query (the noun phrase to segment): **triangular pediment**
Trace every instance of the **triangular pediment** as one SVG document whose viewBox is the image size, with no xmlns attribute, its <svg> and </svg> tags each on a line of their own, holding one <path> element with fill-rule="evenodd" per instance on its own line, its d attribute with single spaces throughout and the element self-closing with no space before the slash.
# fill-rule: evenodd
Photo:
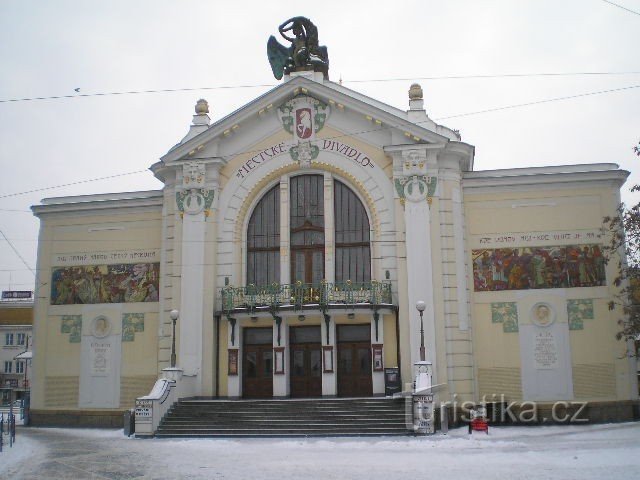
<svg viewBox="0 0 640 480">
<path fill-rule="evenodd" d="M 265 138 L 275 135 L 284 128 L 277 110 L 283 105 L 297 97 L 309 97 L 325 105 L 330 112 L 326 124 L 346 137 L 357 136 L 360 140 L 380 148 L 389 145 L 433 144 L 443 145 L 456 140 L 457 133 L 437 125 L 427 117 L 410 120 L 407 112 L 385 104 L 335 83 L 324 80 L 320 82 L 301 75 L 281 84 L 211 125 L 205 130 L 173 147 L 161 160 L 160 164 L 166 166 L 186 160 L 218 158 L 224 164 L 236 154 L 242 153 Z M 435 133 L 436 128 L 448 135 Z"/>
</svg>

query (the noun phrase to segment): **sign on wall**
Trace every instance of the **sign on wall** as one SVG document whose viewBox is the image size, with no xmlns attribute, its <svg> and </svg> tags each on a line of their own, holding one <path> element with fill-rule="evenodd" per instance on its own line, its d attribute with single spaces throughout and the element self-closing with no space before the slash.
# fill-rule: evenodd
<svg viewBox="0 0 640 480">
<path fill-rule="evenodd" d="M 33 295 L 33 291 L 2 291 L 2 298 L 3 300 L 12 299 L 31 299 Z"/>
</svg>

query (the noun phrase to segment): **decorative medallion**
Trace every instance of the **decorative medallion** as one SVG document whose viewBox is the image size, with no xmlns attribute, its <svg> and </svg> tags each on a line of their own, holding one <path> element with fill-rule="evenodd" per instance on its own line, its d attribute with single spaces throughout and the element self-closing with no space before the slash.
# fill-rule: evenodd
<svg viewBox="0 0 640 480">
<path fill-rule="evenodd" d="M 311 165 L 311 161 L 317 159 L 319 152 L 319 147 L 315 145 L 310 142 L 304 142 L 295 146 L 290 149 L 290 154 L 293 159 L 299 163 L 301 168 L 309 168 Z"/>
<path fill-rule="evenodd" d="M 211 206 L 214 198 L 214 191 L 206 187 L 206 165 L 202 162 L 186 162 L 183 166 L 183 178 L 182 189 L 176 191 L 176 203 L 181 216 L 185 213 L 191 215 L 195 215 L 204 212 L 206 217 L 209 215 Z"/>
<path fill-rule="evenodd" d="M 111 323 L 109 319 L 104 315 L 100 315 L 93 319 L 91 326 L 91 332 L 94 337 L 99 338 L 103 338 L 107 336 L 111 333 Z"/>
<path fill-rule="evenodd" d="M 402 174 L 398 176 L 394 179 L 394 183 L 401 202 L 404 206 L 405 201 L 416 202 L 427 200 L 430 206 L 432 197 L 435 195 L 437 184 L 437 177 L 431 177 L 427 175 L 426 160 L 426 151 L 417 149 L 403 152 L 403 159 Z"/>
<path fill-rule="evenodd" d="M 531 310 L 530 316 L 531 322 L 540 327 L 547 327 L 553 324 L 556 318 L 556 314 L 554 309 L 549 303 L 543 302 L 539 302 L 534 305 Z"/>
<path fill-rule="evenodd" d="M 292 159 L 300 164 L 301 167 L 308 168 L 313 160 L 317 159 L 320 148 L 315 142 L 316 133 L 320 131 L 324 126 L 329 114 L 329 107 L 322 102 L 314 98 L 302 95 L 294 98 L 282 105 L 278 109 L 278 115 L 285 130 L 292 135 L 292 145 L 289 150 Z"/>
<path fill-rule="evenodd" d="M 278 115 L 283 126 L 286 131 L 293 135 L 293 139 L 297 142 L 315 139 L 315 134 L 323 128 L 329 115 L 330 111 L 328 105 L 312 97 L 302 95 L 296 97 L 280 106 L 278 109 Z"/>
</svg>

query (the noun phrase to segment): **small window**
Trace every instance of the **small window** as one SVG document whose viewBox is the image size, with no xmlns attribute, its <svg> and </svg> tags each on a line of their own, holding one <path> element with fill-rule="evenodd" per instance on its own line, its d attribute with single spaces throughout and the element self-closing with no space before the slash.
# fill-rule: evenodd
<svg viewBox="0 0 640 480">
<path fill-rule="evenodd" d="M 4 373 L 12 373 L 12 362 L 10 361 L 5 361 L 4 364 Z"/>
<path fill-rule="evenodd" d="M 18 333 L 17 336 L 17 345 L 25 345 L 26 335 L 25 333 Z"/>
<path fill-rule="evenodd" d="M 14 334 L 12 333 L 8 333 L 6 334 L 5 335 L 5 345 L 9 346 L 14 344 Z"/>
<path fill-rule="evenodd" d="M 16 373 L 20 374 L 24 373 L 24 362 L 16 362 Z"/>
</svg>

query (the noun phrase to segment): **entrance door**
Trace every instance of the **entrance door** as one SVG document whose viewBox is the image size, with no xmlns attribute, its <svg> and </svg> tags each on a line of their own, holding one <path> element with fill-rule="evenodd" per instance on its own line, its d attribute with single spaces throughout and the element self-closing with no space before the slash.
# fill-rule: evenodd
<svg viewBox="0 0 640 480">
<path fill-rule="evenodd" d="M 322 395 L 321 344 L 321 331 L 320 326 L 311 326 L 307 327 L 292 327 L 290 330 L 290 357 L 291 372 L 290 377 L 291 397 L 317 397 Z"/>
<path fill-rule="evenodd" d="M 246 328 L 243 335 L 244 339 L 243 346 L 243 398 L 268 398 L 273 396 L 273 363 L 272 328 Z"/>
<path fill-rule="evenodd" d="M 337 325 L 338 341 L 337 345 L 338 369 L 338 396 L 347 397 L 372 396 L 372 366 L 370 332 L 370 325 Z"/>
</svg>

